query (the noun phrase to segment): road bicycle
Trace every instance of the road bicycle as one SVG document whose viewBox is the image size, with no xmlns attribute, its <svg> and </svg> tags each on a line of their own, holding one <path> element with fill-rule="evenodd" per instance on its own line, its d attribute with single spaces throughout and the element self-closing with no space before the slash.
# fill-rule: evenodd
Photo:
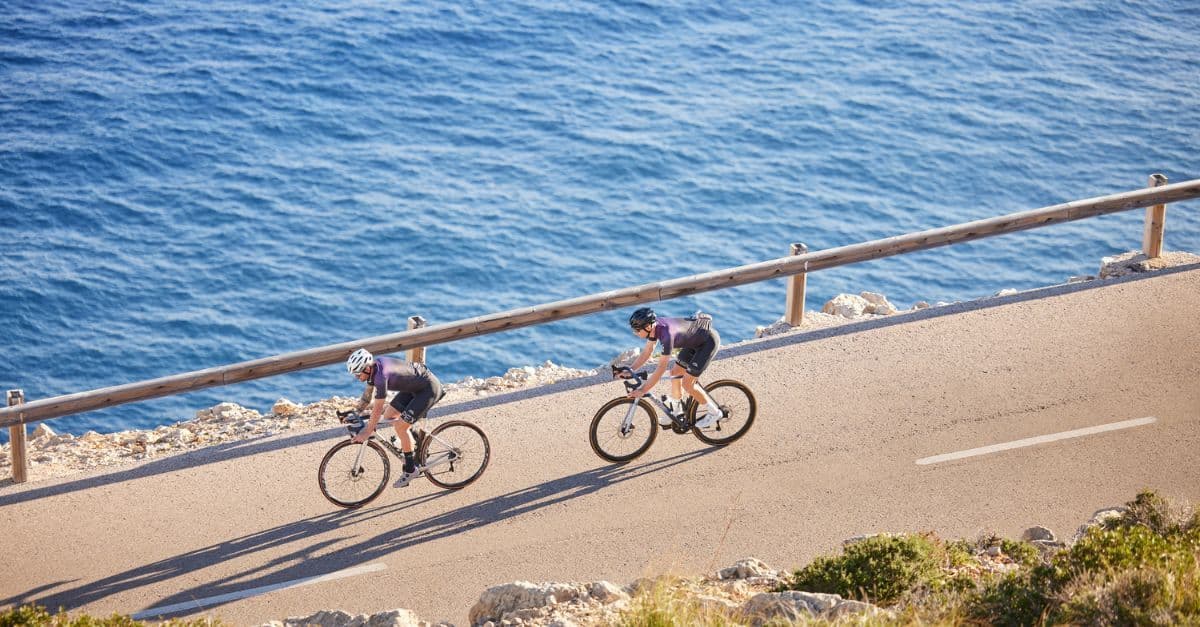
<svg viewBox="0 0 1200 627">
<path fill-rule="evenodd" d="M 689 395 L 684 401 L 682 411 L 678 413 L 671 411 L 664 396 L 648 393 L 635 401 L 625 396 L 612 399 L 601 407 L 592 420 L 589 431 L 590 444 L 595 454 L 608 461 L 618 463 L 628 462 L 644 454 L 655 440 L 660 429 L 669 429 L 677 434 L 691 433 L 704 443 L 715 446 L 724 446 L 745 435 L 753 423 L 756 413 L 756 400 L 750 389 L 739 381 L 726 379 L 713 382 L 702 387 L 724 415 L 712 426 L 705 429 L 695 427 L 698 405 Z M 647 370 L 636 372 L 627 367 L 612 366 L 613 377 L 621 377 L 627 392 L 638 388 L 650 377 Z M 659 412 L 672 420 L 669 425 L 658 425 Z M 681 376 L 664 376 L 661 380 L 677 379 Z"/>
<path fill-rule="evenodd" d="M 318 468 L 318 484 L 323 495 L 335 505 L 346 508 L 361 507 L 379 496 L 388 483 L 391 468 L 389 452 L 403 464 L 403 454 L 397 437 L 386 439 L 379 435 L 382 428 L 398 421 L 394 420 L 380 421 L 374 434 L 363 443 L 354 443 L 352 438 L 364 429 L 370 416 L 354 412 L 337 412 L 339 420 L 346 425 L 350 438 L 334 445 L 324 456 Z M 428 431 L 414 426 L 412 431 L 418 476 L 423 476 L 436 486 L 450 490 L 461 489 L 478 479 L 487 467 L 490 459 L 490 445 L 485 433 L 478 426 L 463 420 L 450 420 Z M 427 417 L 417 422 L 427 426 Z"/>
</svg>

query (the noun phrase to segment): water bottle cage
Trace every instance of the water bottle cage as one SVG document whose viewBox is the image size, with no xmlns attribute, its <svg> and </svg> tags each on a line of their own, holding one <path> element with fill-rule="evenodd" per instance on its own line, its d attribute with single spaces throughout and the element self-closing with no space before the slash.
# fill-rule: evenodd
<svg viewBox="0 0 1200 627">
<path fill-rule="evenodd" d="M 712 318 L 709 314 L 698 312 L 691 317 L 687 318 L 691 323 L 692 331 L 700 330 L 707 331 L 711 329 Z"/>
</svg>

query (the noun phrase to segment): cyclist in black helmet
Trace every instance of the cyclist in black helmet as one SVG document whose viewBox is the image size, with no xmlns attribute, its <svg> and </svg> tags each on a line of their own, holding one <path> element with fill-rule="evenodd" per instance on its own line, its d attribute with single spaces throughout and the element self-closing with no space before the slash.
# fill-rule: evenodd
<svg viewBox="0 0 1200 627">
<path fill-rule="evenodd" d="M 698 403 L 696 427 L 709 428 L 723 417 L 720 410 L 700 386 L 696 385 L 696 379 L 709 365 L 720 346 L 720 336 L 711 326 L 711 317 L 705 314 L 698 314 L 691 318 L 659 318 L 651 308 L 639 308 L 629 317 L 629 324 L 635 335 L 646 340 L 645 346 L 630 368 L 635 371 L 649 360 L 657 343 L 662 349 L 656 370 L 642 386 L 630 392 L 628 396 L 635 399 L 649 392 L 666 373 L 672 352 L 678 350 L 675 366 L 671 370 L 671 376 L 682 376 L 682 387 Z M 679 390 L 674 389 L 670 403 L 679 403 Z M 671 410 L 678 411 L 681 405 L 674 405 Z M 670 419 L 666 418 L 665 426 L 670 424 Z M 664 417 L 660 416 L 661 425 Z"/>
</svg>

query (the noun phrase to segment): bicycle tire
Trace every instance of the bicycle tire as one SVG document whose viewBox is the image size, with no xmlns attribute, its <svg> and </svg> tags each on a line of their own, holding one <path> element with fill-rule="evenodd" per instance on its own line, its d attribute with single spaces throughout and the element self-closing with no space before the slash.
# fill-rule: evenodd
<svg viewBox="0 0 1200 627">
<path fill-rule="evenodd" d="M 637 406 L 644 411 L 635 415 L 632 430 L 628 433 L 620 433 L 620 427 L 628 410 L 623 408 L 616 412 L 611 410 L 624 406 L 633 404 L 634 400 L 624 397 L 619 397 L 609 401 L 599 409 L 592 419 L 589 429 L 589 441 L 594 452 L 601 458 L 614 463 L 624 463 L 632 460 L 645 453 L 655 440 L 659 429 L 656 410 L 645 399 L 637 398 Z M 635 449 L 627 453 L 613 452 L 611 444 L 627 441 L 635 445 Z M 640 432 L 646 433 L 645 440 L 639 443 Z"/>
<path fill-rule="evenodd" d="M 337 506 L 349 509 L 361 507 L 378 497 L 386 486 L 390 475 L 390 462 L 387 454 L 378 443 L 369 440 L 357 473 L 354 472 L 354 461 L 358 453 L 352 450 L 347 452 L 347 448 L 360 446 L 348 439 L 334 445 L 323 457 L 318 470 L 318 481 L 319 489 L 326 499 Z M 378 485 L 373 484 L 373 478 L 378 474 Z M 374 452 L 378 459 L 372 457 L 370 451 Z M 349 497 L 343 495 L 343 491 L 350 493 Z"/>
<path fill-rule="evenodd" d="M 733 380 L 719 380 L 706 385 L 704 389 L 711 399 L 716 402 L 726 416 L 719 421 L 716 428 L 712 430 L 703 430 L 693 426 L 692 433 L 704 443 L 714 446 L 725 446 L 742 437 L 750 428 L 756 416 L 756 400 L 750 389 L 741 382 Z M 688 410 L 691 423 L 695 424 L 698 405 L 694 403 Z M 727 426 L 733 429 L 721 429 Z M 722 432 L 731 431 L 727 435 Z"/>
<path fill-rule="evenodd" d="M 444 423 L 435 428 L 423 438 L 418 454 L 418 463 L 424 467 L 432 449 L 435 455 L 444 450 L 454 450 L 457 459 L 449 463 L 449 469 L 440 466 L 425 469 L 424 475 L 433 484 L 444 489 L 458 490 L 476 481 L 486 469 L 490 461 L 490 444 L 486 435 L 480 428 L 469 422 L 461 420 L 453 420 Z M 464 465 L 477 463 L 478 467 Z M 464 468 L 472 470 L 469 472 L 461 472 Z"/>
</svg>

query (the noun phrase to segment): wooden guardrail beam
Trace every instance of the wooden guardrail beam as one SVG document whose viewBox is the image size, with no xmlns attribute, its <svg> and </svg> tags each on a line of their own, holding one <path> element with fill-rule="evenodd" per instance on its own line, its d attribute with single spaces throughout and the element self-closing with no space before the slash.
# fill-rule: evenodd
<svg viewBox="0 0 1200 627">
<path fill-rule="evenodd" d="M 533 306 L 441 324 L 151 380 L 33 401 L 21 406 L 0 409 L 0 427 L 90 411 L 122 404 L 328 365 L 344 360 L 353 350 L 363 347 L 377 354 L 385 354 L 636 305 L 737 286 L 993 236 L 1116 212 L 1200 197 L 1200 179 L 1065 203 L 1058 205 L 899 236 L 770 260 L 753 264 Z"/>
</svg>

